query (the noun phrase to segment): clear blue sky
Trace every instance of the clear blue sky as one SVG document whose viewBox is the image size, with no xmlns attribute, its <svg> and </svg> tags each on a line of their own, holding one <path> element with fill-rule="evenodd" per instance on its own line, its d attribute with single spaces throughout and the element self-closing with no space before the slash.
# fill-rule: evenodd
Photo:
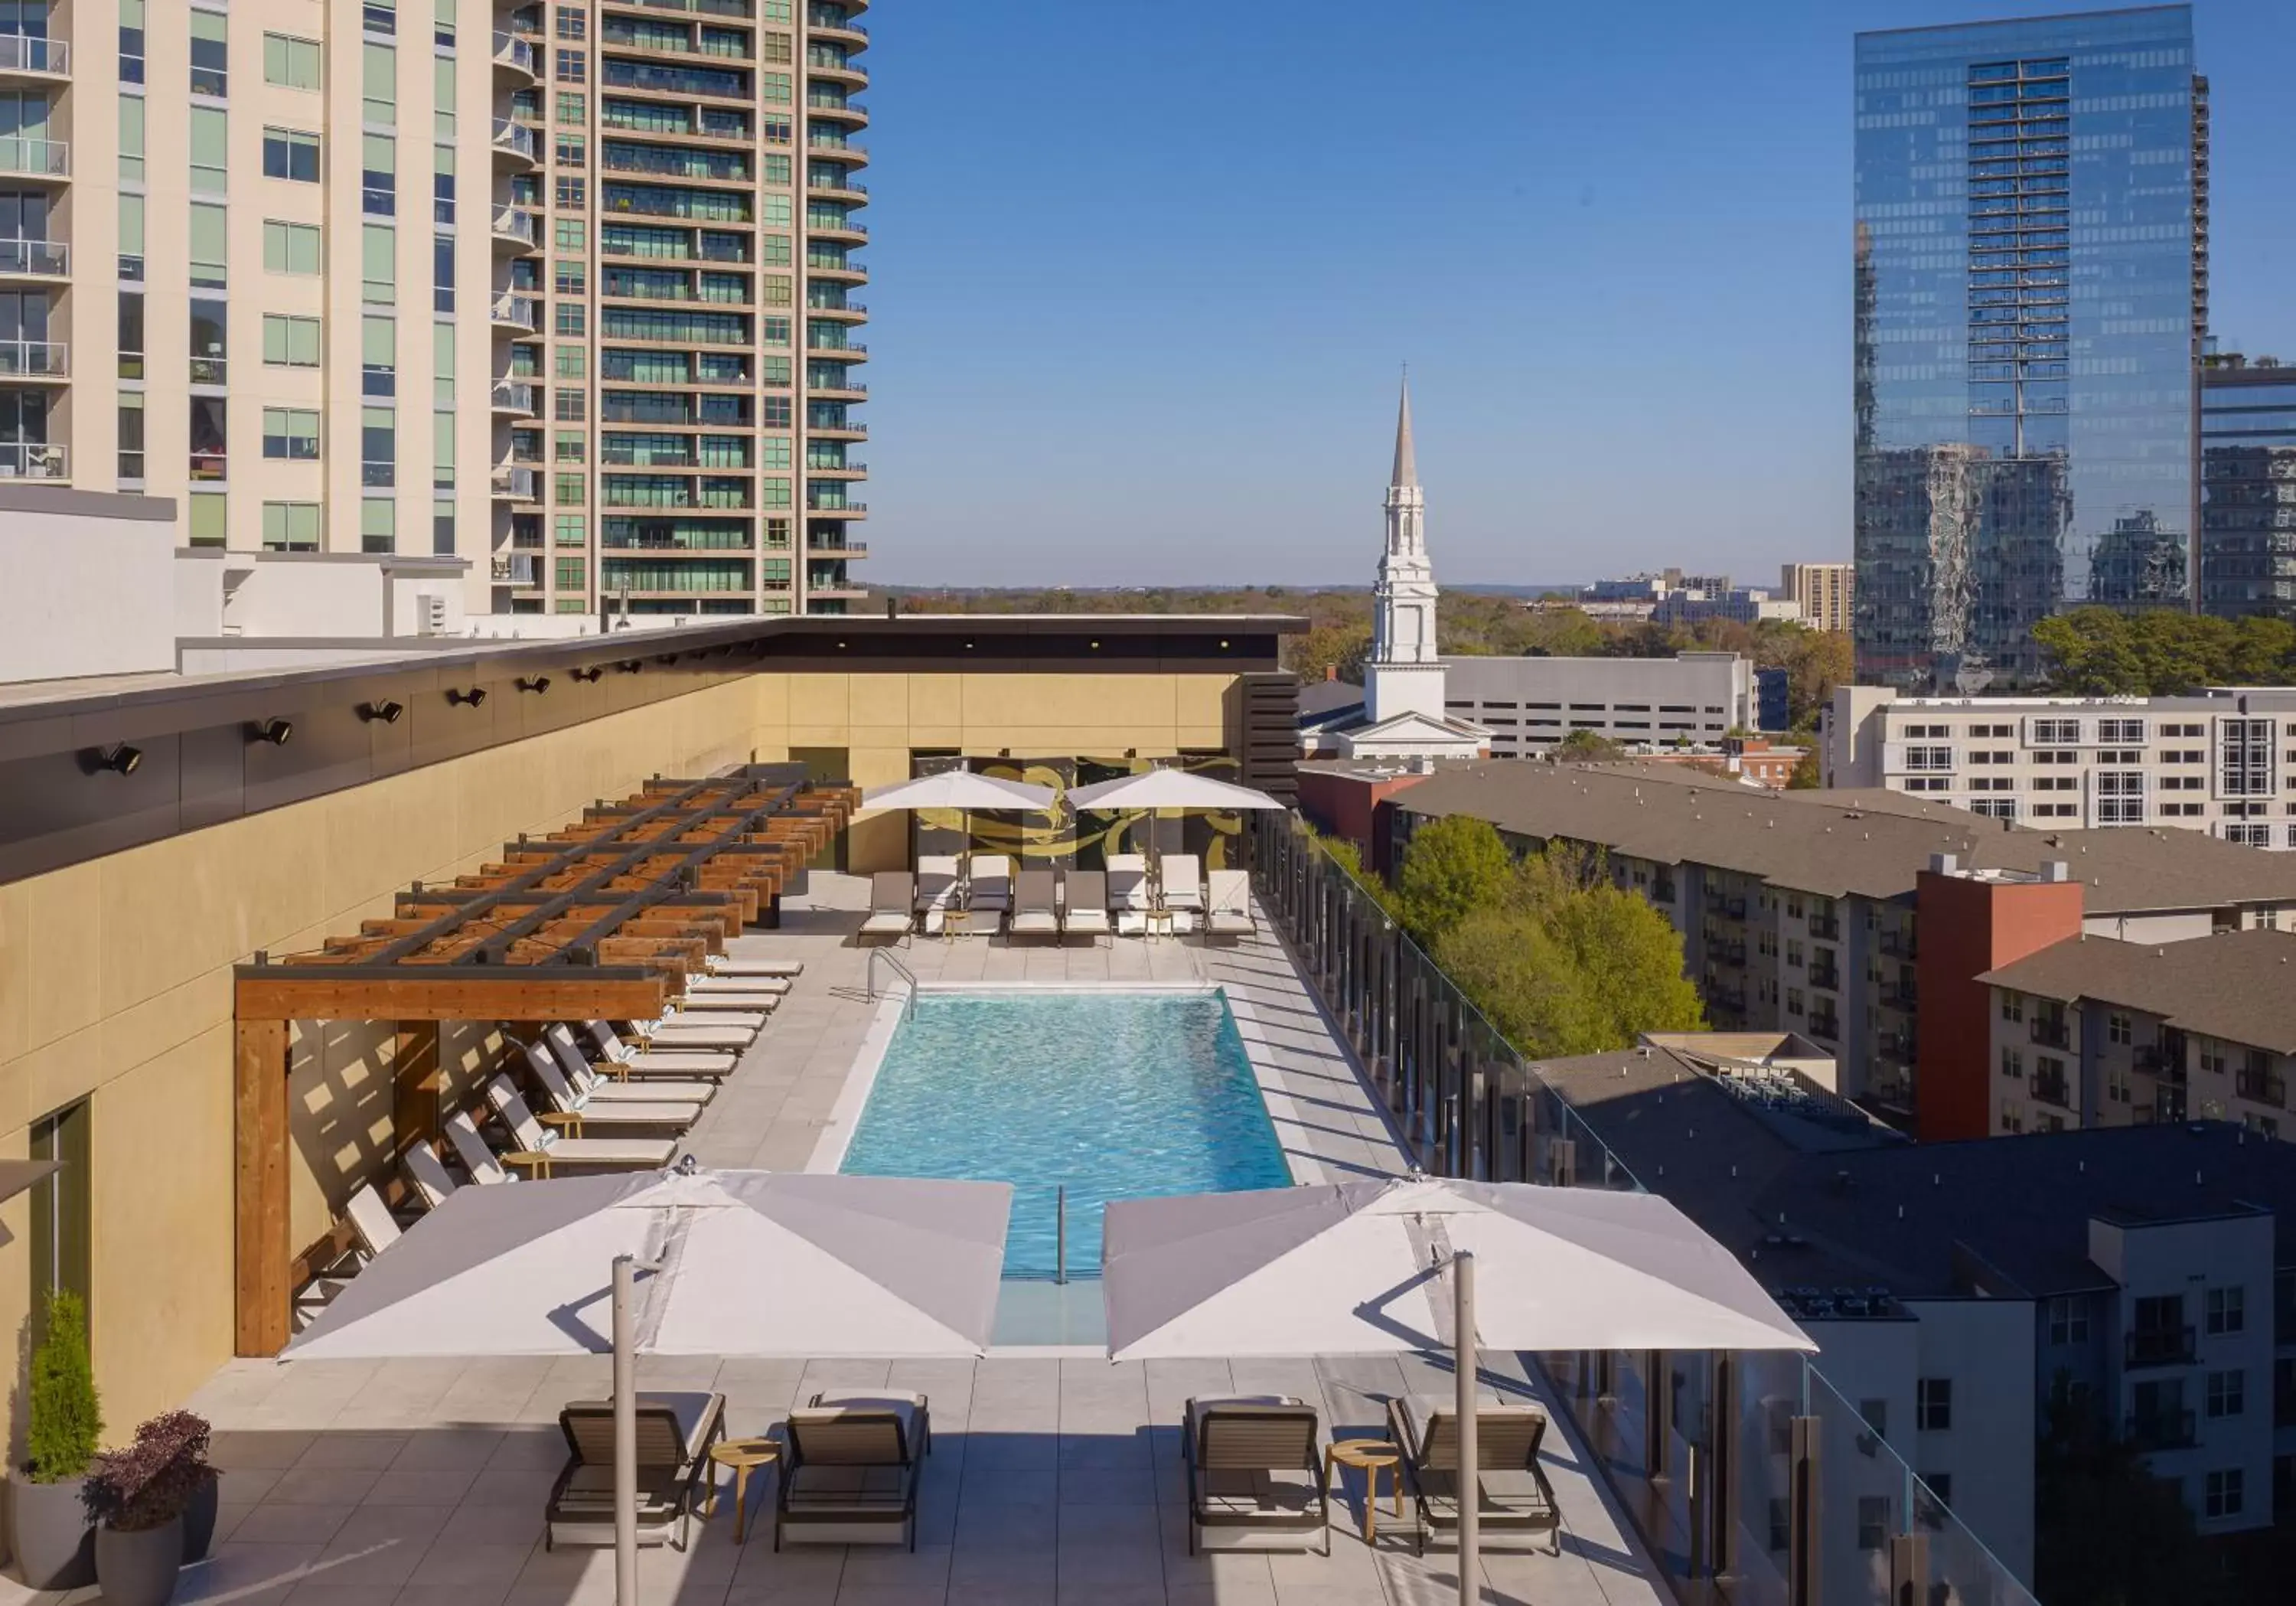
<svg viewBox="0 0 2296 1606">
<path fill-rule="evenodd" d="M 1398 364 L 1411 362 L 1432 553 L 1442 581 L 1507 583 L 1574 579 L 1674 561 L 1759 577 L 1784 557 L 1845 558 L 1849 551 L 1851 48 L 1855 31 L 2071 9 L 1941 0 L 1263 0 L 1209 9 L 1128 0 L 887 0 L 873 8 L 872 407 L 869 579 L 898 583 L 1096 584 L 1367 583 L 1377 554 Z M 2296 6 L 2288 0 L 2202 0 L 2198 62 L 2214 86 L 2214 325 L 2227 345 L 2296 356 Z"/>
</svg>

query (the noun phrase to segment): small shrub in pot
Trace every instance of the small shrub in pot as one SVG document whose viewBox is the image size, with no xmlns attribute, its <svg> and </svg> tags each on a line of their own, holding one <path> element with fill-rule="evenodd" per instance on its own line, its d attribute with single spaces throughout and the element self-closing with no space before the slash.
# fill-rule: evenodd
<svg viewBox="0 0 2296 1606">
<path fill-rule="evenodd" d="M 90 1364 L 85 1305 L 77 1295 L 60 1289 L 48 1294 L 45 1336 L 32 1355 L 27 1401 L 26 1461 L 8 1502 L 12 1547 L 25 1583 L 35 1589 L 68 1590 L 94 1583 L 93 1534 L 83 1499 L 83 1479 L 97 1450 L 102 1426 L 101 1406 Z"/>
<path fill-rule="evenodd" d="M 86 1483 L 88 1514 L 101 1524 L 95 1540 L 96 1570 L 107 1606 L 164 1606 L 172 1596 L 185 1551 L 184 1518 L 216 1476 L 207 1461 L 210 1432 L 209 1423 L 193 1412 L 177 1411 L 142 1423 L 131 1445 L 99 1455 Z"/>
</svg>

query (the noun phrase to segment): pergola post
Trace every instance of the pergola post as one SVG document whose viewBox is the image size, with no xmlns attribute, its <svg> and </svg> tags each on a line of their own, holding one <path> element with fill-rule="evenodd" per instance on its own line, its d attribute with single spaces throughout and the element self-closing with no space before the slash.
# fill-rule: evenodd
<svg viewBox="0 0 2296 1606">
<path fill-rule="evenodd" d="M 393 1067 L 394 1101 L 393 1155 L 401 1157 L 418 1141 L 435 1141 L 439 1135 L 445 1083 L 441 1061 L 440 1023 L 434 1020 L 400 1020 L 396 1025 Z"/>
<path fill-rule="evenodd" d="M 245 1357 L 276 1355 L 290 1336 L 291 1259 L 288 1021 L 274 1017 L 237 1021 L 234 1069 L 235 1155 L 235 1353 Z"/>
</svg>

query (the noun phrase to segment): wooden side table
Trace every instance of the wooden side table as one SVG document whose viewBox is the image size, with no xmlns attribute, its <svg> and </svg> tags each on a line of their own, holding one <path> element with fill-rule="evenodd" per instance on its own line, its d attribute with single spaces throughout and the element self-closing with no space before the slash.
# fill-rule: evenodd
<svg viewBox="0 0 2296 1606">
<path fill-rule="evenodd" d="M 713 1464 L 734 1469 L 736 1486 L 735 1544 L 744 1543 L 747 1481 L 751 1470 L 777 1462 L 781 1447 L 779 1441 L 767 1437 L 722 1440 L 711 1445 L 709 1454 Z M 710 1514 L 714 1514 L 717 1497 L 717 1487 L 713 1472 L 709 1503 Z"/>
<path fill-rule="evenodd" d="M 1366 1476 L 1366 1493 L 1363 1536 L 1367 1544 L 1375 1544 L 1375 1519 L 1378 1485 L 1381 1470 L 1399 1469 L 1400 1452 L 1391 1442 L 1374 1439 L 1337 1440 L 1325 1449 L 1324 1480 L 1328 1488 L 1338 1467 L 1363 1470 Z M 1394 1470 L 1393 1514 L 1399 1520 L 1403 1515 L 1400 1470 Z"/>
</svg>

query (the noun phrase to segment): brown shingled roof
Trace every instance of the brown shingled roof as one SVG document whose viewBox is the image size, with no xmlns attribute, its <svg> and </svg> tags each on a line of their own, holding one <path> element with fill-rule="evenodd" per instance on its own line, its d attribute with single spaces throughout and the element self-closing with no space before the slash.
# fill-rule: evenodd
<svg viewBox="0 0 2296 1606">
<path fill-rule="evenodd" d="M 2061 860 L 2087 887 L 2086 908 L 2093 915 L 2296 902 L 2296 854 L 2279 855 L 2218 840 L 2199 831 L 2161 828 L 2039 830 L 1922 800 L 1813 791 L 1768 792 L 1668 766 L 1575 765 L 1496 759 L 1447 767 L 1396 797 L 1395 807 L 1418 816 L 1475 815 L 1516 836 L 1581 841 L 1662 863 L 1693 862 L 1758 877 L 1784 887 L 1824 895 L 1889 899 L 1910 894 L 1933 853 L 1953 853 L 1964 869 L 2037 873 L 2049 861 Z"/>
<path fill-rule="evenodd" d="M 2281 1053 L 2296 1052 L 2296 935 L 2271 929 L 2249 929 L 2163 944 L 2132 943 L 2094 935 L 2067 939 L 1976 978 L 1989 984 L 2064 1002 L 2090 1000 L 2158 1015 L 2182 1030 Z"/>
</svg>

